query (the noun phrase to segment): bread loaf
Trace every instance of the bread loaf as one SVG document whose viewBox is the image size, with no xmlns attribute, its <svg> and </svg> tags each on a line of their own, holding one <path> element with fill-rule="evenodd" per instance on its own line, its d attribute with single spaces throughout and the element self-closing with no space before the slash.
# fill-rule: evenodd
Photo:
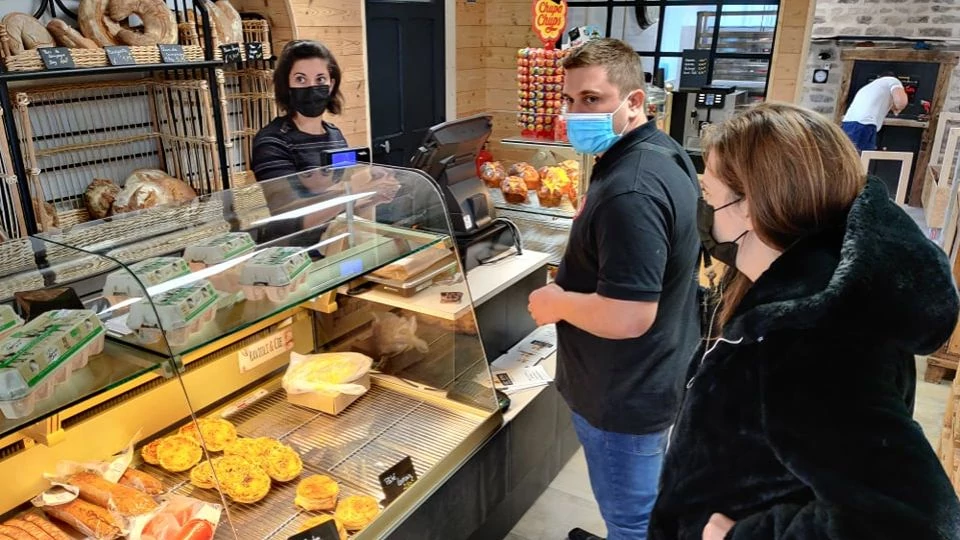
<svg viewBox="0 0 960 540">
<path fill-rule="evenodd" d="M 191 200 L 196 197 L 195 191 L 187 184 L 177 179 L 171 177 L 162 171 L 145 169 L 136 171 L 127 179 L 122 190 L 118 194 L 113 205 L 113 213 L 121 213 L 149 208 L 160 205 L 177 204 Z"/>
<path fill-rule="evenodd" d="M 108 216 L 112 213 L 112 207 L 117 196 L 120 192 L 121 188 L 109 180 L 103 179 L 94 179 L 84 193 L 84 199 L 85 205 L 92 219 L 102 219 Z"/>
<path fill-rule="evenodd" d="M 30 15 L 24 13 L 14 12 L 4 16 L 0 22 L 4 25 L 10 38 L 11 53 L 15 55 L 20 54 L 27 50 L 31 50 L 43 47 L 54 47 L 56 43 L 53 37 L 40 21 Z"/>
<path fill-rule="evenodd" d="M 84 534 L 98 540 L 111 540 L 120 536 L 121 528 L 111 514 L 105 509 L 77 498 L 76 500 L 61 505 L 44 507 L 44 511 L 50 516 L 67 524 Z"/>
<path fill-rule="evenodd" d="M 98 474 L 91 472 L 83 472 L 72 475 L 67 479 L 68 483 L 80 489 L 80 498 L 103 508 L 115 508 L 118 513 L 125 516 L 135 516 L 145 514 L 155 509 L 157 505 L 153 499 L 144 493 L 127 486 L 112 483 Z"/>
<path fill-rule="evenodd" d="M 4 526 L 13 527 L 22 531 L 28 534 L 29 538 L 38 539 L 44 539 L 44 540 L 52 538 L 52 537 L 37 525 L 22 519 L 11 519 L 3 524 Z"/>
<path fill-rule="evenodd" d="M 47 520 L 36 514 L 32 513 L 28 513 L 20 517 L 26 521 L 35 525 L 42 529 L 47 535 L 55 540 L 72 540 L 71 537 Z"/>
<path fill-rule="evenodd" d="M 33 199 L 33 203 L 36 220 L 40 224 L 41 228 L 44 232 L 59 228 L 59 218 L 55 208 L 51 203 L 44 201 L 38 201 L 37 199 Z"/>
<path fill-rule="evenodd" d="M 33 537 L 27 532 L 17 528 L 6 525 L 0 525 L 0 537 L 7 537 L 11 538 L 15 540 L 33 540 Z"/>
<path fill-rule="evenodd" d="M 215 3 L 209 0 L 205 3 L 212 25 L 220 44 L 237 43 L 243 43 L 243 29 L 241 16 L 228 0 L 220 0 Z"/>
<path fill-rule="evenodd" d="M 71 27 L 64 21 L 55 18 L 48 23 L 46 28 L 54 38 L 59 45 L 70 48 L 87 49 L 94 49 L 99 48 L 98 43 L 85 37 L 77 30 Z"/>
<path fill-rule="evenodd" d="M 119 45 L 146 46 L 177 43 L 177 27 L 175 15 L 167 6 L 163 0 L 81 0 L 78 10 L 78 19 L 83 35 L 103 46 Z M 123 23 L 132 15 L 138 16 L 144 22 L 142 27 L 132 28 Z"/>
<path fill-rule="evenodd" d="M 140 470 L 128 468 L 124 473 L 119 482 L 122 485 L 130 487 L 151 495 L 158 495 L 164 492 L 163 484 L 160 480 L 153 476 Z"/>
</svg>

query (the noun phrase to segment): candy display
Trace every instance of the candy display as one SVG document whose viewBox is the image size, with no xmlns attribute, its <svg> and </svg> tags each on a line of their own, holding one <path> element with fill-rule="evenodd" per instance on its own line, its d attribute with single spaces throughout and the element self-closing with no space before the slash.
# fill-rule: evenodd
<svg viewBox="0 0 960 540">
<path fill-rule="evenodd" d="M 562 93 L 564 78 L 562 62 L 568 51 L 533 48 L 524 48 L 517 51 L 518 107 L 518 124 L 524 137 L 555 140 L 555 122 L 562 111 L 563 105 Z"/>
<path fill-rule="evenodd" d="M 105 331 L 100 321 L 92 311 L 82 310 L 55 310 L 44 313 L 15 331 L 0 342 L 0 410 L 6 418 L 20 418 L 33 413 L 36 402 L 49 396 L 57 385 L 65 382 L 71 373 L 86 366 L 90 357 L 103 351 Z"/>
</svg>

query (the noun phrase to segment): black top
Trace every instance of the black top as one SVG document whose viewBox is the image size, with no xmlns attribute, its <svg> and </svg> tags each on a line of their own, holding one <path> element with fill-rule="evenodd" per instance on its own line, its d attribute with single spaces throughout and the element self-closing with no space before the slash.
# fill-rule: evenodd
<svg viewBox="0 0 960 540">
<path fill-rule="evenodd" d="M 341 131 L 332 124 L 323 122 L 326 133 L 322 135 L 307 134 L 299 130 L 287 114 L 275 119 L 257 133 L 253 143 L 253 153 L 251 167 L 258 181 L 277 178 L 320 167 L 321 163 L 321 151 L 326 150 L 348 148 L 347 143 Z"/>
<path fill-rule="evenodd" d="M 672 424 L 681 398 L 686 371 L 700 337 L 696 295 L 697 289 L 696 272 L 700 244 L 696 226 L 696 203 L 700 191 L 692 163 L 677 143 L 649 122 L 625 135 L 596 162 L 581 213 L 575 218 L 556 282 L 564 290 L 581 293 L 594 293 L 617 300 L 659 302 L 657 318 L 645 336 L 628 340 L 609 340 L 595 336 L 562 321 L 558 326 L 558 362 L 557 385 L 571 409 L 597 428 L 613 432 L 643 434 L 661 430 Z"/>
<path fill-rule="evenodd" d="M 949 338 L 958 317 L 958 299 L 948 259 L 889 198 L 883 182 L 872 179 L 854 203 L 844 223 L 797 242 L 782 254 L 753 285 L 722 332 L 723 338 L 703 359 L 684 401 L 665 460 L 659 497 L 650 521 L 649 536 L 652 540 L 699 540 L 712 512 L 723 513 L 737 522 L 726 539 L 860 539 L 960 539 L 960 507 L 949 480 L 912 414 L 916 381 L 915 354 L 928 354 Z"/>
</svg>

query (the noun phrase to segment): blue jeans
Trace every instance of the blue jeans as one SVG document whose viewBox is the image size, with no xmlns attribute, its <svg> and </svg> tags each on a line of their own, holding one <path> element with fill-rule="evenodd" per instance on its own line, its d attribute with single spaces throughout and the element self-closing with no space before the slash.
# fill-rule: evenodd
<svg viewBox="0 0 960 540">
<path fill-rule="evenodd" d="M 602 431 L 592 426 L 582 417 L 573 412 L 573 422 L 579 439 L 584 449 L 592 489 L 607 527 L 607 540 L 645 540 L 651 512 L 657 497 L 659 481 L 669 430 L 641 435 L 634 435 Z"/>
<path fill-rule="evenodd" d="M 877 150 L 877 130 L 876 126 L 854 122 L 842 122 L 841 127 L 851 140 L 859 152 Z"/>
</svg>

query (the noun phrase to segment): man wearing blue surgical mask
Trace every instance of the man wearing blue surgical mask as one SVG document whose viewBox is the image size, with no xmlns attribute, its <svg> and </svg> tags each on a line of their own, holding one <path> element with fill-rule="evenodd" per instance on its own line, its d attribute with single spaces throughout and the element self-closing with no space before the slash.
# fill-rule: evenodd
<svg viewBox="0 0 960 540">
<path fill-rule="evenodd" d="M 629 45 L 615 39 L 594 40 L 573 51 L 565 60 L 564 97 L 568 106 L 567 127 L 570 142 L 578 151 L 599 156 L 579 215 L 575 218 L 556 282 L 531 293 L 528 307 L 537 324 L 557 324 L 559 346 L 557 385 L 573 412 L 574 424 L 585 452 L 592 488 L 607 526 L 609 540 L 644 540 L 654 501 L 669 429 L 679 408 L 686 369 L 701 337 L 696 298 L 699 243 L 696 218 L 699 189 L 694 167 L 680 146 L 646 119 L 644 76 L 639 58 Z M 569 533 L 570 540 L 599 538 L 579 528 Z"/>
</svg>

